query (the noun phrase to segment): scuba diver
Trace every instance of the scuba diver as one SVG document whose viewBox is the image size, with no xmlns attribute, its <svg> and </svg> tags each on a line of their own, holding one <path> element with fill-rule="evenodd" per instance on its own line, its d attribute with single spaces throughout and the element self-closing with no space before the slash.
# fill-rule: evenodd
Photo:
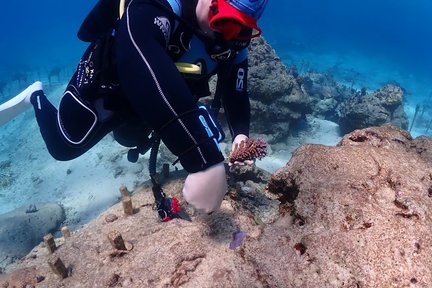
<svg viewBox="0 0 432 288">
<path fill-rule="evenodd" d="M 0 106 L 0 126 L 28 108 L 33 106 L 41 134 L 51 155 L 57 160 L 66 161 L 78 157 L 90 149 L 111 131 L 116 141 L 127 147 L 135 147 L 138 152 L 144 154 L 152 145 L 151 134 L 155 134 L 178 159 L 188 174 L 183 189 L 183 194 L 186 201 L 197 209 L 209 213 L 219 208 L 227 189 L 223 155 L 218 144 L 224 136 L 216 120 L 219 110 L 223 107 L 233 141 L 232 147 L 248 138 L 250 122 L 250 104 L 247 91 L 248 49 L 251 39 L 262 34 L 257 22 L 263 12 L 268 0 L 100 0 L 91 11 L 81 26 L 78 35 L 81 40 L 94 43 L 106 34 L 113 42 L 110 54 L 111 67 L 115 68 L 107 83 L 91 85 L 98 64 L 90 61 L 100 45 L 91 45 L 82 58 L 61 99 L 58 110 L 52 105 L 44 94 L 41 82 L 35 82 L 17 96 Z M 199 98 L 211 95 L 208 82 L 212 75 L 218 75 L 215 96 L 209 109 L 199 105 Z"/>
</svg>

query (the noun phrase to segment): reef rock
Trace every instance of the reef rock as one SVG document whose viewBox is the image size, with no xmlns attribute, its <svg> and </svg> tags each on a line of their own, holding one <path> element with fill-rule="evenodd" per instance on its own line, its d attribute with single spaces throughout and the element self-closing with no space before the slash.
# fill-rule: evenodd
<svg viewBox="0 0 432 288">
<path fill-rule="evenodd" d="M 250 131 L 252 135 L 266 139 L 267 142 L 271 144 L 277 143 L 285 139 L 291 132 L 291 127 L 305 118 L 305 115 L 311 113 L 312 109 L 312 104 L 309 96 L 301 87 L 303 79 L 294 68 L 290 69 L 285 66 L 272 47 L 267 43 L 263 37 L 252 40 L 249 50 L 248 63 L 249 63 L 248 78 L 248 89 L 251 107 L 251 124 Z M 209 91 L 215 92 L 217 77 L 213 77 L 209 83 Z M 220 121 L 227 135 L 229 131 L 226 124 L 225 117 L 220 117 Z M 208 105 L 212 101 L 213 97 L 204 97 L 199 100 Z M 238 77 L 246 77 L 243 74 Z M 221 113 L 224 112 L 222 108 Z"/>
<path fill-rule="evenodd" d="M 341 103 L 355 94 L 355 90 L 341 84 L 337 83 L 331 74 L 326 73 L 308 72 L 303 77 L 302 87 L 306 93 L 310 96 L 312 103 L 312 110 L 311 114 L 315 117 L 331 121 L 337 123 L 339 119 L 339 115 L 337 113 L 337 108 Z"/>
<path fill-rule="evenodd" d="M 373 93 L 365 95 L 356 95 L 341 103 L 338 108 L 339 114 L 339 123 L 342 134 L 348 133 L 356 129 L 364 128 L 386 124 L 391 124 L 407 130 L 408 122 L 407 116 L 403 109 L 403 91 L 401 87 L 389 84 Z"/>
<path fill-rule="evenodd" d="M 430 139 L 417 141 L 412 139 L 407 132 L 391 126 L 354 131 L 344 136 L 336 148 L 319 145 L 304 145 L 296 150 L 290 162 L 271 177 L 268 190 L 280 194 L 293 203 L 291 210 L 292 221 L 288 221 L 285 232 L 278 232 L 286 236 L 286 245 L 279 245 L 277 250 L 280 256 L 271 260 L 261 259 L 256 263 L 267 268 L 286 259 L 285 273 L 272 274 L 279 280 L 273 283 L 293 283 L 295 287 L 407 287 L 414 285 L 420 287 L 428 287 L 432 281 L 432 229 L 432 162 L 430 156 L 432 147 Z M 250 249 L 272 250 L 256 244 L 246 247 Z M 293 247 L 298 250 L 297 255 L 292 252 Z M 267 245 L 278 245 L 274 240 Z"/>
<path fill-rule="evenodd" d="M 150 182 L 145 183 L 131 195 L 136 214 L 129 216 L 124 215 L 121 203 L 114 205 L 96 219 L 81 229 L 72 233 L 71 238 L 56 241 L 63 244 L 51 255 L 41 243 L 25 258 L 7 268 L 7 274 L 0 275 L 0 287 L 8 283 L 9 287 L 31 285 L 38 287 L 207 287 L 234 287 L 239 285 L 254 286 L 259 276 L 253 263 L 245 263 L 242 254 L 243 246 L 251 239 L 258 238 L 264 226 L 274 222 L 279 216 L 279 201 L 265 196 L 265 187 L 270 175 L 263 170 L 255 169 L 243 169 L 229 174 L 230 189 L 222 205 L 222 209 L 210 216 L 197 214 L 181 200 L 182 205 L 192 218 L 193 222 L 175 219 L 165 223 L 161 222 L 152 208 L 154 202 Z M 181 171 L 172 172 L 168 179 L 162 179 L 164 192 L 181 199 L 181 192 L 187 172 Z M 131 249 L 123 251 L 113 250 L 106 235 L 113 231 L 120 232 L 124 240 Z M 47 262 L 54 257 L 59 257 L 69 272 L 69 277 L 63 279 L 53 272 Z M 245 239 L 234 235 L 247 235 Z"/>
<path fill-rule="evenodd" d="M 163 179 L 163 189 L 169 195 L 177 196 L 185 209 L 192 216 L 192 222 L 176 219 L 163 223 L 159 221 L 154 210 L 150 183 L 146 183 L 131 195 L 135 213 L 130 216 L 124 215 L 121 203 L 116 204 L 90 223 L 75 232 L 51 255 L 43 245 L 39 245 L 23 260 L 7 268 L 7 274 L 0 275 L 0 286 L 8 283 L 9 287 L 31 285 L 39 287 L 284 287 L 427 287 L 432 281 L 432 219 L 432 141 L 427 138 L 413 140 L 407 132 L 392 126 L 353 131 L 343 138 L 338 146 L 304 145 L 297 149 L 289 163 L 271 176 L 263 170 L 241 168 L 228 173 L 229 191 L 222 204 L 221 210 L 210 215 L 199 215 L 185 205 L 180 192 L 187 174 L 182 171 L 173 172 L 169 178 Z M 48 263 L 52 257 L 59 257 L 68 269 L 68 277 L 62 278 L 53 273 Z M 123 251 L 113 249 L 106 235 L 117 230 L 130 248 Z"/>
<path fill-rule="evenodd" d="M 310 96 L 302 87 L 304 78 L 299 75 L 295 68 L 290 68 L 286 67 L 275 51 L 266 41 L 262 36 L 251 41 L 248 59 L 249 66 L 248 75 L 248 89 L 251 107 L 251 124 L 250 131 L 254 138 L 260 137 L 263 138 L 270 144 L 274 144 L 285 140 L 292 132 L 292 127 L 304 120 L 306 115 L 312 113 L 314 105 Z M 215 77 L 210 80 L 210 91 L 215 91 L 216 83 Z M 220 117 L 221 123 L 225 130 L 226 134 L 229 134 L 224 117 Z M 199 99 L 206 104 L 212 101 L 213 97 Z"/>
<path fill-rule="evenodd" d="M 267 139 L 270 144 L 274 144 L 285 138 L 289 135 L 291 126 L 304 118 L 305 115 L 311 112 L 311 98 L 301 89 L 301 83 L 302 79 L 294 69 L 288 69 L 277 55 L 273 48 L 261 37 L 251 42 L 249 60 L 248 89 L 251 101 L 251 116 L 253 120 L 251 124 L 251 132 L 254 134 L 265 134 L 273 136 Z"/>
<path fill-rule="evenodd" d="M 0 270 L 12 262 L 28 254 L 35 246 L 39 244 L 45 235 L 55 230 L 58 230 L 59 226 L 65 219 L 65 214 L 62 206 L 55 203 L 34 204 L 27 207 L 21 207 L 7 213 L 0 215 Z"/>
</svg>

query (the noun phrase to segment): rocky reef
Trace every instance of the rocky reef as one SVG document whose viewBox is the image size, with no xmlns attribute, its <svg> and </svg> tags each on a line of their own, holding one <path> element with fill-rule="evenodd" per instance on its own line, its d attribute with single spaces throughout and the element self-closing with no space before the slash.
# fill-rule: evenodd
<svg viewBox="0 0 432 288">
<path fill-rule="evenodd" d="M 271 146 L 284 140 L 310 115 L 339 123 L 343 133 L 347 133 L 337 146 L 301 145 L 286 165 L 272 175 L 258 168 L 227 171 L 229 187 L 220 211 L 211 215 L 199 215 L 182 200 L 181 190 L 186 176 L 185 171 L 176 171 L 162 179 L 165 193 L 177 197 L 185 210 L 192 217 L 192 222 L 177 219 L 161 224 L 155 210 L 150 181 L 140 185 L 131 195 L 133 215 L 124 214 L 122 203 L 116 204 L 67 238 L 57 237 L 55 250 L 42 243 L 16 263 L 7 266 L 0 278 L 0 287 L 403 287 L 412 286 L 427 287 L 432 281 L 432 234 L 431 230 L 432 192 L 432 140 L 428 137 L 411 138 L 409 133 L 395 126 L 369 127 L 390 123 L 406 129 L 406 116 L 403 110 L 403 88 L 390 84 L 372 93 L 338 84 L 330 75 L 309 71 L 301 76 L 294 67 L 286 67 L 264 38 L 251 42 L 249 90 L 251 98 L 252 118 L 251 135 L 264 138 Z M 44 227 L 30 223 L 31 229 L 24 224 L 43 208 L 37 204 L 26 213 L 21 209 L 17 213 L 24 214 L 22 227 L 27 227 L 25 231 L 12 231 L 13 222 L 6 218 L 2 236 L 19 250 L 25 238 L 34 241 L 13 257 L 22 257 L 34 245 L 41 242 L 44 234 L 55 229 L 52 225 Z M 124 249 L 113 246 L 119 234 L 124 241 Z M 59 231 L 58 221 L 48 213 L 47 217 Z M 15 235 L 30 232 L 21 238 L 11 238 L 9 234 Z M 59 275 L 60 263 L 65 265 Z"/>
<path fill-rule="evenodd" d="M 432 281 L 432 233 L 430 229 L 432 205 L 432 139 L 425 137 L 413 140 L 407 132 L 392 126 L 386 126 L 358 130 L 346 135 L 337 146 L 301 145 L 287 164 L 272 175 L 258 169 L 228 172 L 230 186 L 220 211 L 208 216 L 198 215 L 182 201 L 182 205 L 192 218 L 192 222 L 177 219 L 161 224 L 152 208 L 151 184 L 146 182 L 131 195 L 135 213 L 128 216 L 123 211 L 121 203 L 114 205 L 96 219 L 66 239 L 57 239 L 58 249 L 51 253 L 42 243 L 27 256 L 7 269 L 7 274 L 0 275 L 0 286 L 5 287 L 406 287 L 410 286 L 427 287 Z M 180 192 L 186 175 L 180 170 L 163 180 L 164 192 L 181 198 Z M 120 234 L 129 248 L 116 251 L 110 243 L 109 235 L 114 231 Z M 53 272 L 52 264 L 53 258 L 63 260 L 67 273 L 61 277 Z"/>
<path fill-rule="evenodd" d="M 339 83 L 334 79 L 331 73 L 311 71 L 302 74 L 298 73 L 296 67 L 286 67 L 265 39 L 261 38 L 252 42 L 250 50 L 249 89 L 251 100 L 252 119 L 251 133 L 258 135 L 264 134 L 269 143 L 273 144 L 283 140 L 294 131 L 300 129 L 296 126 L 306 119 L 306 115 L 311 115 L 318 118 L 332 121 L 339 124 L 341 135 L 345 134 L 357 129 L 386 124 L 392 124 L 404 129 L 408 128 L 408 120 L 403 108 L 404 100 L 404 89 L 396 84 L 388 84 L 373 92 L 368 92 L 365 88 L 358 90 Z"/>
<path fill-rule="evenodd" d="M 294 68 L 289 69 L 285 66 L 272 48 L 262 37 L 253 42 L 250 48 L 248 86 L 251 102 L 251 132 L 256 135 L 265 135 L 266 140 L 271 144 L 284 140 L 289 134 L 292 126 L 304 119 L 305 115 L 311 113 L 311 99 L 308 94 L 303 91 L 302 86 L 302 79 Z"/>
<path fill-rule="evenodd" d="M 389 84 L 373 93 L 362 95 L 357 94 L 343 102 L 338 106 L 339 116 L 339 122 L 342 133 L 347 133 L 357 129 L 386 124 L 392 124 L 407 130 L 408 126 L 408 120 L 403 108 L 403 99 L 404 93 L 401 87 Z"/>
<path fill-rule="evenodd" d="M 293 203 L 290 212 L 291 218 L 287 235 L 291 241 L 289 246 L 299 243 L 301 257 L 292 257 L 287 266 L 288 275 L 279 275 L 286 281 L 292 283 L 294 287 L 406 287 L 413 285 L 426 288 L 432 279 L 432 261 L 430 257 L 432 240 L 431 230 L 432 186 L 431 138 L 424 137 L 413 140 L 407 132 L 393 126 L 386 126 L 357 130 L 345 136 L 335 148 L 319 145 L 304 145 L 297 149 L 290 162 L 271 177 L 269 184 L 269 191 L 278 193 Z M 281 249 L 281 254 L 289 255 L 291 249 Z"/>
</svg>

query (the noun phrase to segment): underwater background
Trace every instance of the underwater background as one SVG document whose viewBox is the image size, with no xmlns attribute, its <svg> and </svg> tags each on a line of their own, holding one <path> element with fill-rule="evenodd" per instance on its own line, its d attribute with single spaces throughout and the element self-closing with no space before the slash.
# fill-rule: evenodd
<svg viewBox="0 0 432 288">
<path fill-rule="evenodd" d="M 426 115 L 415 122 L 410 132 L 413 137 L 432 134 L 432 59 L 432 0 L 372 0 L 352 1 L 342 0 L 269 0 L 267 8 L 259 22 L 265 38 L 288 68 L 294 66 L 300 74 L 314 71 L 327 74 L 341 83 L 358 90 L 365 88 L 369 92 L 381 88 L 387 83 L 398 84 L 405 90 L 404 108 L 411 126 L 417 106 L 421 104 Z M 47 205 L 61 206 L 65 215 L 58 216 L 45 212 L 52 222 L 61 217 L 67 219 L 62 223 L 75 231 L 91 221 L 119 201 L 119 186 L 124 185 L 131 191 L 148 179 L 148 161 L 145 154 L 137 163 L 129 163 L 126 158 L 127 149 L 116 144 L 107 136 L 86 154 L 72 161 L 62 162 L 54 160 L 47 151 L 31 108 L 0 128 L 0 275 L 3 268 L 14 260 L 9 257 L 11 250 L 18 251 L 23 247 L 27 249 L 20 257 L 40 242 L 42 237 L 36 235 L 47 225 L 31 225 L 27 222 L 22 222 L 22 214 L 32 213 Z M 0 103 L 4 102 L 17 94 L 34 81 L 41 80 L 48 98 L 56 105 L 80 58 L 88 44 L 80 41 L 76 35 L 82 20 L 98 0 L 13 0 L 2 2 L 0 54 Z M 272 147 L 271 155 L 257 162 L 257 166 L 271 172 L 285 165 L 296 148 L 302 143 L 314 143 L 334 146 L 340 139 L 338 124 L 328 121 L 319 122 L 314 119 L 317 124 L 299 141 L 291 139 Z M 6 226 L 15 228 L 19 232 L 11 236 L 7 231 Z M 420 242 L 416 242 L 416 248 L 420 249 Z M 420 273 L 420 266 L 414 273 Z M 416 249 L 413 256 L 418 257 Z"/>
<path fill-rule="evenodd" d="M 382 86 L 382 82 L 397 82 L 407 90 L 408 99 L 412 100 L 430 97 L 431 90 L 430 81 L 432 77 L 432 29 L 430 22 L 432 15 L 432 3 L 426 0 L 412 1 L 397 0 L 363 1 L 351 1 L 333 0 L 317 1 L 269 1 L 269 7 L 262 22 L 266 37 L 286 63 L 298 64 L 304 62 L 310 68 L 323 71 L 331 69 L 337 78 L 351 69 L 350 77 L 355 78 L 356 85 L 375 89 Z"/>
<path fill-rule="evenodd" d="M 336 80 L 358 89 L 365 88 L 370 91 L 380 88 L 386 83 L 397 83 L 405 89 L 405 110 L 411 122 L 416 104 L 428 105 L 429 120 L 432 116 L 432 86 L 432 51 L 432 2 L 425 0 L 369 0 L 357 1 L 335 0 L 305 0 L 301 1 L 269 0 L 268 6 L 260 22 L 265 38 L 287 66 L 295 65 L 300 73 L 315 71 L 331 74 Z M 106 171 L 119 170 L 113 164 L 120 153 L 118 147 L 111 148 L 109 143 L 103 143 L 80 158 L 67 163 L 54 161 L 45 149 L 31 110 L 24 117 L 0 128 L 0 214 L 8 212 L 19 206 L 43 202 L 60 202 L 64 204 L 68 218 L 74 218 L 77 224 L 90 219 L 117 200 L 117 189 L 122 184 L 133 185 L 143 167 L 121 160 L 121 177 L 113 176 Z M 18 93 L 34 81 L 41 79 L 51 100 L 58 101 L 87 44 L 80 41 L 76 34 L 83 19 L 97 1 L 71 0 L 50 0 L 40 1 L 24 0 L 20 1 L 4 1 L 0 24 L 3 29 L 0 44 L 0 102 L 4 102 Z M 410 132 L 415 137 L 427 132 L 423 126 Z M 283 159 L 276 163 L 281 167 L 288 159 Z"/>
<path fill-rule="evenodd" d="M 328 71 L 337 79 L 361 87 L 372 89 L 379 88 L 385 82 L 397 82 L 407 90 L 407 100 L 414 102 L 430 98 L 432 91 L 428 83 L 432 77 L 432 29 L 430 22 L 432 15 L 432 3 L 426 0 L 382 0 L 378 1 L 308 0 L 301 1 L 271 0 L 260 22 L 264 36 L 287 65 L 295 65 L 301 73 L 309 70 Z M 0 90 L 2 98 L 6 98 L 25 87 L 13 87 L 13 81 L 18 82 L 24 72 L 29 74 L 27 82 L 61 70 L 66 80 L 74 68 L 86 45 L 76 38 L 76 33 L 82 20 L 96 1 L 57 1 L 53 0 L 37 1 L 25 0 L 23 1 L 6 1 L 3 5 L 3 15 L 0 19 L 3 35 L 0 45 Z"/>
</svg>

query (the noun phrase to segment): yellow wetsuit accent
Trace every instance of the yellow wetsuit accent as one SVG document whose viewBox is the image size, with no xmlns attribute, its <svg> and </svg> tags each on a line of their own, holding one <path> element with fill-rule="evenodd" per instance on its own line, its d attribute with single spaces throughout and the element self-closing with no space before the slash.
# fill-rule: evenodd
<svg viewBox="0 0 432 288">
<path fill-rule="evenodd" d="M 194 74 L 201 74 L 201 67 L 197 65 L 189 63 L 180 62 L 176 62 L 175 64 L 177 68 L 181 73 Z"/>
</svg>

